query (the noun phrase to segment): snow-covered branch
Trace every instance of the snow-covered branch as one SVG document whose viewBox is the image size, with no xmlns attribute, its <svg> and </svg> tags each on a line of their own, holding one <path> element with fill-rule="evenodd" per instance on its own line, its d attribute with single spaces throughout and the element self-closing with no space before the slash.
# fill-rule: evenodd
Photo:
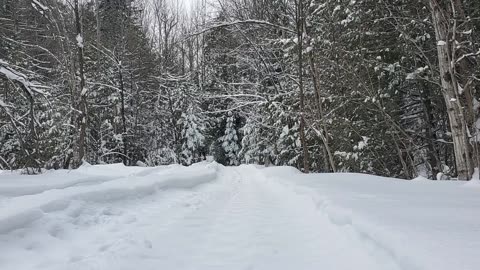
<svg viewBox="0 0 480 270">
<path fill-rule="evenodd" d="M 34 93 L 38 93 L 42 95 L 46 95 L 45 94 L 40 88 L 46 88 L 46 87 L 33 81 L 29 80 L 28 76 L 11 67 L 7 62 L 1 59 L 0 60 L 0 75 L 2 75 L 8 79 L 9 80 L 20 84 L 24 90 L 28 92 L 29 95 L 34 96 Z"/>
<path fill-rule="evenodd" d="M 205 33 L 216 29 L 239 25 L 256 25 L 269 27 L 274 28 L 290 33 L 295 33 L 295 30 L 285 27 L 271 23 L 266 21 L 258 20 L 238 20 L 236 21 L 228 22 L 224 22 L 212 25 L 205 28 L 198 32 L 193 33 L 188 36 L 190 37 L 200 35 Z"/>
</svg>

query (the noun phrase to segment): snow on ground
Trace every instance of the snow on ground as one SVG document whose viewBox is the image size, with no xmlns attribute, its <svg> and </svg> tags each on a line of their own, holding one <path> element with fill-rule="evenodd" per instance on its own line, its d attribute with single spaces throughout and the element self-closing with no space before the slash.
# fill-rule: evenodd
<svg viewBox="0 0 480 270">
<path fill-rule="evenodd" d="M 476 254 L 480 248 L 480 185 L 476 182 L 436 182 L 423 180 L 407 181 L 353 174 L 319 174 L 305 175 L 290 167 L 264 168 L 256 166 L 224 167 L 215 163 L 202 163 L 187 167 L 175 165 L 154 168 L 126 167 L 120 164 L 83 167 L 74 171 L 54 171 L 38 176 L 28 176 L 2 171 L 0 175 L 0 270 L 59 269 L 139 269 L 143 270 L 166 269 L 273 269 L 325 269 L 410 270 L 478 269 L 480 259 Z"/>
<path fill-rule="evenodd" d="M 333 174 L 292 176 L 287 173 L 282 175 L 277 173 L 283 169 L 275 168 L 266 173 L 300 193 L 308 194 L 317 205 L 319 209 L 331 222 L 356 235 L 368 243 L 383 251 L 403 269 L 473 269 L 480 269 L 480 258 L 477 254 L 480 249 L 480 181 L 474 180 L 469 182 L 457 181 L 432 181 L 424 179 L 407 181 L 357 174 Z"/>
</svg>

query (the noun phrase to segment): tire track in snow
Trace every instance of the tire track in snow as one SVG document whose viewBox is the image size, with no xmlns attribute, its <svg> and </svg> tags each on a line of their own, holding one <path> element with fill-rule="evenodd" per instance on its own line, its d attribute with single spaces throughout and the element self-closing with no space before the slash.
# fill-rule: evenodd
<svg viewBox="0 0 480 270">
<path fill-rule="evenodd" d="M 55 210 L 49 208 L 44 211 L 39 210 L 40 215 L 21 223 L 22 227 L 16 226 L 14 230 L 8 233 L 0 234 L 0 269 L 4 270 L 15 269 L 59 269 L 136 269 L 138 263 L 145 263 L 156 257 L 150 254 L 153 248 L 162 246 L 164 239 L 152 239 L 156 232 L 182 223 L 182 219 L 192 215 L 202 204 L 211 201 L 209 197 L 217 193 L 224 194 L 224 190 L 218 190 L 218 185 L 209 185 L 209 181 L 204 181 L 205 175 L 204 170 L 191 170 L 187 167 L 185 172 L 192 171 L 181 177 L 166 178 L 166 182 L 162 180 L 165 176 L 159 175 L 152 175 L 147 181 L 146 186 L 152 186 L 152 192 L 136 194 L 140 196 L 111 200 L 107 198 L 97 200 L 95 196 L 89 200 L 89 197 L 72 198 L 67 204 Z M 131 261 L 125 267 L 120 262 L 124 260 Z M 129 188 L 128 194 L 135 192 L 135 188 Z M 30 260 L 21 260 L 27 256 Z M 152 266 L 148 269 L 158 269 Z M 161 179 L 149 181 L 153 178 Z M 184 170 L 177 172 L 182 174 Z M 157 182 L 162 183 L 158 187 Z"/>
<path fill-rule="evenodd" d="M 369 269 L 396 270 L 401 269 L 393 261 L 374 252 L 369 252 L 364 242 L 351 237 L 326 217 L 319 214 L 317 207 L 310 199 L 299 195 L 285 187 L 264 177 L 260 171 L 252 166 L 243 166 L 239 168 L 225 168 L 224 179 L 213 184 L 210 188 L 215 188 L 218 193 L 196 210 L 177 220 L 159 232 L 153 239 L 163 239 L 165 241 L 153 240 L 154 247 L 160 243 L 160 247 L 154 248 L 149 258 L 156 263 L 148 264 L 146 269 L 154 269 L 154 265 L 163 269 L 276 269 L 351 269 L 353 260 L 358 269 Z"/>
<path fill-rule="evenodd" d="M 98 241 L 90 241 L 86 246 L 90 247 L 82 256 L 58 265 L 56 269 L 133 269 L 140 267 L 144 269 L 197 269 L 191 267 L 198 256 L 201 260 L 204 250 L 197 248 L 208 240 L 205 232 L 210 227 L 210 223 L 220 214 L 226 202 L 234 196 L 238 182 L 229 175 L 220 176 L 226 183 L 218 184 L 218 180 L 212 183 L 200 186 L 191 190 L 183 190 L 171 191 L 132 201 L 119 201 L 109 207 L 116 209 L 121 209 L 121 213 L 104 224 L 96 224 L 88 229 L 74 234 L 79 236 L 90 234 L 97 235 Z M 75 237 L 74 243 L 79 241 L 79 237 Z M 95 214 L 90 216 L 95 219 Z M 91 217 L 87 215 L 87 220 Z"/>
<path fill-rule="evenodd" d="M 278 268 L 260 268 L 264 269 L 290 269 L 294 267 L 301 269 L 351 269 L 353 260 L 358 269 L 401 269 L 398 264 L 382 254 L 368 249 L 364 242 L 351 236 L 319 212 L 317 206 L 310 198 L 299 195 L 289 188 L 265 177 L 261 171 L 252 166 L 247 169 L 242 167 L 242 171 L 249 170 L 246 177 L 254 178 L 255 190 L 258 198 L 262 198 L 264 206 L 268 208 L 271 215 L 264 216 L 265 226 L 259 226 L 265 229 L 258 234 L 266 237 L 264 243 L 273 240 L 276 247 L 276 252 L 283 253 L 282 258 L 289 258 L 285 261 L 279 259 L 280 264 L 273 266 Z M 294 265 L 289 265 L 289 260 L 294 262 Z"/>
<path fill-rule="evenodd" d="M 238 168 L 220 168 L 217 172 L 218 180 L 189 190 L 172 190 L 156 193 L 150 196 L 111 201 L 75 201 L 60 211 L 48 212 L 28 228 L 16 232 L 18 237 L 9 239 L 18 250 L 0 248 L 0 269 L 47 269 L 51 270 L 76 269 L 128 270 L 135 269 L 149 270 L 164 269 L 194 270 L 211 269 L 250 269 L 276 270 L 289 269 L 320 269 L 351 270 L 353 263 L 357 269 L 380 270 L 397 270 L 401 269 L 391 258 L 382 254 L 348 231 L 334 223 L 320 211 L 315 201 L 310 197 L 298 193 L 287 186 L 265 177 L 262 171 L 252 166 L 242 166 Z M 8 261 L 11 256 L 31 257 L 23 266 L 10 267 L 6 264 L 2 266 L 2 258 Z M 30 240 L 39 238 L 38 244 Z"/>
</svg>

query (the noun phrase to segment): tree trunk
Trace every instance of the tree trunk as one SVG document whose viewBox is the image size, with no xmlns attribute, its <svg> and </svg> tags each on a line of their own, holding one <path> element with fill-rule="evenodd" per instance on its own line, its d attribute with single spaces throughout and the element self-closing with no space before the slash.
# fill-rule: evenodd
<svg viewBox="0 0 480 270">
<path fill-rule="evenodd" d="M 392 132 L 391 135 L 393 141 L 396 148 L 398 157 L 400 162 L 402 166 L 403 174 L 406 180 L 407 179 L 412 179 L 411 174 L 410 176 L 410 171 L 403 155 L 403 152 L 399 145 L 397 141 L 397 139 L 394 134 L 396 133 Z"/>
<path fill-rule="evenodd" d="M 120 85 L 121 107 L 122 129 L 123 152 L 123 154 L 122 158 L 124 165 L 127 165 L 128 160 L 127 158 L 128 156 L 127 137 L 126 117 L 125 110 L 125 87 L 123 75 L 123 70 L 121 62 L 118 65 L 119 81 Z"/>
<path fill-rule="evenodd" d="M 425 136 L 427 140 L 427 148 L 428 150 L 427 161 L 430 167 L 431 173 L 431 178 L 435 180 L 437 175 L 442 168 L 442 164 L 438 155 L 436 144 L 437 138 L 436 134 L 434 130 L 433 119 L 431 92 L 428 85 L 422 84 L 421 99 L 423 107 L 424 115 L 424 121 L 426 122 L 425 131 Z"/>
<path fill-rule="evenodd" d="M 78 0 L 74 0 L 74 10 L 75 16 L 76 34 L 77 32 L 76 40 L 77 44 L 78 64 L 79 65 L 78 72 L 80 80 L 79 85 L 79 97 L 80 97 L 78 109 L 78 113 L 80 114 L 77 119 L 77 126 L 79 130 L 79 134 L 77 140 L 76 146 L 76 150 L 74 162 L 74 167 L 79 167 L 82 163 L 85 156 L 85 150 L 87 119 L 86 120 L 87 110 L 86 89 L 84 69 L 84 56 L 83 39 L 81 17 L 79 9 L 79 5 Z"/>
<path fill-rule="evenodd" d="M 300 103 L 300 137 L 303 150 L 303 162 L 304 172 L 307 173 L 309 172 L 309 157 L 308 148 L 306 142 L 304 113 L 305 113 L 304 95 L 303 74 L 303 55 L 304 19 L 303 0 L 296 0 L 297 15 L 297 29 L 298 51 L 298 67 Z"/>
<path fill-rule="evenodd" d="M 100 0 L 95 0 L 96 19 L 96 39 L 98 45 L 102 44 L 101 43 L 101 23 L 100 6 Z"/>
<path fill-rule="evenodd" d="M 321 134 L 319 134 L 321 140 L 322 140 L 324 147 L 324 151 L 327 155 L 323 158 L 328 161 L 328 166 L 324 167 L 328 171 L 329 167 L 334 172 L 336 172 L 336 167 L 333 155 L 330 146 L 329 139 L 328 130 L 324 121 L 323 107 L 320 92 L 320 88 L 318 80 L 317 71 L 315 65 L 314 59 L 313 52 L 309 52 L 309 60 L 311 72 L 312 79 L 314 86 L 315 94 L 317 105 L 317 111 L 319 119 L 321 122 Z"/>
<path fill-rule="evenodd" d="M 468 137 L 468 130 L 458 87 L 458 83 L 455 70 L 455 59 L 452 60 L 451 53 L 455 46 L 455 40 L 449 40 L 455 30 L 451 30 L 449 22 L 450 17 L 447 13 L 447 9 L 442 8 L 436 0 L 429 0 L 437 42 L 437 49 L 439 66 L 443 97 L 444 97 L 450 122 L 451 133 L 454 146 L 455 160 L 458 178 L 460 180 L 470 180 L 473 173 L 472 159 L 470 151 L 470 147 Z"/>
</svg>

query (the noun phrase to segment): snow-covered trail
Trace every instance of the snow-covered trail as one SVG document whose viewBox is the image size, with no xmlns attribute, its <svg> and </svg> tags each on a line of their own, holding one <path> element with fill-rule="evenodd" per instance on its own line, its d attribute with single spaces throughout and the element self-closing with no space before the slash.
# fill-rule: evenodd
<svg viewBox="0 0 480 270">
<path fill-rule="evenodd" d="M 290 187 L 265 176 L 262 171 L 253 166 L 243 166 L 236 168 L 219 168 L 216 180 L 190 189 L 177 189 L 121 200 L 92 201 L 74 200 L 58 211 L 50 211 L 32 223 L 7 234 L 0 234 L 0 270 L 17 269 L 126 269 L 148 270 L 153 269 L 263 269 L 267 270 L 292 269 L 346 269 L 391 270 L 402 269 L 390 255 L 359 235 L 336 224 L 322 211 L 311 197 L 296 192 Z"/>
</svg>

